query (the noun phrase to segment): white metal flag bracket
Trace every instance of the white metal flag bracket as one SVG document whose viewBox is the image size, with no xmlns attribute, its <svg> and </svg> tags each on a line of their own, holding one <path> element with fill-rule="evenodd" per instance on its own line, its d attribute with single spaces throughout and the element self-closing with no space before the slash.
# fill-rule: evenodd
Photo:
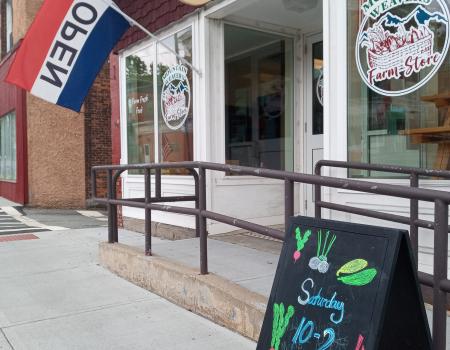
<svg viewBox="0 0 450 350">
<path fill-rule="evenodd" d="M 142 25 L 124 12 L 123 12 L 115 2 L 111 0 L 103 0 L 104 2 L 109 4 L 114 10 L 120 14 L 132 25 L 137 27 L 150 37 L 155 40 L 161 45 L 163 46 L 177 57 L 181 61 L 188 66 L 200 76 L 202 76 L 201 70 L 197 68 L 191 63 L 166 44 L 155 35 Z"/>
</svg>

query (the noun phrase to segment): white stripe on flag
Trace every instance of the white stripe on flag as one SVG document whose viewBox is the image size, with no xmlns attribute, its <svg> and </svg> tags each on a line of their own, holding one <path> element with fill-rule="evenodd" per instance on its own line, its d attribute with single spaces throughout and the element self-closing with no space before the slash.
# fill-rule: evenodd
<svg viewBox="0 0 450 350">
<path fill-rule="evenodd" d="M 108 3 L 103 0 L 91 0 L 87 1 L 79 0 L 75 0 L 63 21 L 52 44 L 42 67 L 31 90 L 32 94 L 52 103 L 56 104 L 69 78 L 78 58 L 79 54 L 97 23 L 108 8 Z M 92 8 L 94 8 L 97 14 L 94 21 Z M 49 78 L 52 82 L 48 82 Z"/>
</svg>

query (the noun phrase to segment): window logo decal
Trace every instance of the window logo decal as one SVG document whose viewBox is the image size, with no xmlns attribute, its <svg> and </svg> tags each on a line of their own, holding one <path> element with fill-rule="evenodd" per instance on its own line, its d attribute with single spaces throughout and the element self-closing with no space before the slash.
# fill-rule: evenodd
<svg viewBox="0 0 450 350">
<path fill-rule="evenodd" d="M 369 88 L 382 95 L 389 96 L 399 96 L 408 94 L 417 90 L 429 81 L 435 74 L 445 60 L 450 45 L 449 10 L 445 0 L 383 0 L 368 0 L 363 3 L 361 7 L 364 17 L 360 25 L 356 47 L 356 61 L 360 75 Z M 394 84 L 387 84 L 387 82 L 396 80 L 399 82 Z"/>
<path fill-rule="evenodd" d="M 323 106 L 324 94 L 324 84 L 323 69 L 320 69 L 320 74 L 317 80 L 316 89 L 316 95 L 319 102 L 321 106 Z"/>
<path fill-rule="evenodd" d="M 180 64 L 171 67 L 163 74 L 163 84 L 161 98 L 162 115 L 165 123 L 171 130 L 178 130 L 183 126 L 189 114 L 191 101 L 191 90 L 188 77 L 188 68 Z"/>
</svg>

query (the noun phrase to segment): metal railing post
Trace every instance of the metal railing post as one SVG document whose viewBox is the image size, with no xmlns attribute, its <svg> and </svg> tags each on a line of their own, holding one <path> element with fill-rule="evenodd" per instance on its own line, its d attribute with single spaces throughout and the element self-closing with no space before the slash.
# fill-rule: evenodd
<svg viewBox="0 0 450 350">
<path fill-rule="evenodd" d="M 145 256 L 152 256 L 152 228 L 151 209 L 147 207 L 145 210 Z M 151 204 L 151 171 L 148 167 L 145 170 L 145 180 L 144 178 L 145 184 L 145 201 L 146 205 Z"/>
<path fill-rule="evenodd" d="M 195 170 L 191 169 L 191 173 L 194 179 L 195 189 L 195 207 L 198 211 L 200 207 L 199 200 L 199 178 L 198 174 Z M 196 237 L 200 237 L 200 216 L 198 215 L 196 215 L 195 219 L 195 223 Z"/>
<path fill-rule="evenodd" d="M 113 237 L 113 241 L 114 243 L 118 243 L 119 242 L 118 237 L 118 219 L 117 210 L 118 206 L 114 203 L 111 207 L 112 230 Z M 120 172 L 115 172 L 117 173 L 113 174 L 112 180 L 112 184 L 111 189 L 112 199 L 115 200 L 117 199 L 117 181 L 120 177 Z"/>
<path fill-rule="evenodd" d="M 419 245 L 418 240 L 418 235 L 419 229 L 417 223 L 416 223 L 419 218 L 419 201 L 416 199 L 410 199 L 410 237 L 415 259 L 416 269 L 418 269 L 418 249 Z M 410 182 L 410 187 L 415 188 L 419 188 L 419 177 L 417 173 L 411 173 Z"/>
<path fill-rule="evenodd" d="M 161 180 L 161 169 L 157 168 L 155 171 L 155 196 L 156 198 L 160 198 L 162 197 Z"/>
<path fill-rule="evenodd" d="M 289 218 L 293 216 L 294 216 L 294 182 L 291 180 L 285 180 L 285 237 L 288 233 L 289 227 L 288 228 Z"/>
<path fill-rule="evenodd" d="M 113 205 L 109 202 L 107 203 L 108 221 L 108 242 L 110 243 L 114 243 L 114 231 L 113 227 L 114 223 L 113 216 Z M 113 197 L 112 186 L 113 188 L 113 181 L 112 170 L 108 170 L 107 173 L 107 193 L 108 201 L 109 201 L 114 198 Z"/>
<path fill-rule="evenodd" d="M 321 202 L 321 191 L 322 193 L 321 185 L 314 185 L 314 202 L 315 214 L 315 218 L 320 219 L 322 218 L 322 214 L 321 207 L 319 203 Z M 315 171 L 315 175 L 320 176 L 321 176 L 321 166 L 320 164 L 316 164 Z"/>
<path fill-rule="evenodd" d="M 205 168 L 199 166 L 199 211 L 198 215 L 199 219 L 200 243 L 200 269 L 202 275 L 208 274 L 208 267 L 207 244 L 207 221 L 205 215 L 204 217 L 202 211 L 206 211 L 206 175 Z"/>
<path fill-rule="evenodd" d="M 447 312 L 446 305 L 447 297 L 447 293 L 443 291 L 440 286 L 442 281 L 447 280 L 448 262 L 448 204 L 439 199 L 435 201 L 435 219 L 434 242 L 434 275 L 433 279 L 434 283 L 433 292 L 433 350 L 446 350 L 446 334 Z"/>
</svg>

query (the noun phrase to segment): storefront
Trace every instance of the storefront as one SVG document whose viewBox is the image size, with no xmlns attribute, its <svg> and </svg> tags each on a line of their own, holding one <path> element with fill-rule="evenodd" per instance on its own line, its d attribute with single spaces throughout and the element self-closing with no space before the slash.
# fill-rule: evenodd
<svg viewBox="0 0 450 350">
<path fill-rule="evenodd" d="M 213 2 L 197 10 L 184 8 L 183 14 L 162 27 L 152 26 L 164 43 L 178 53 L 182 60 L 152 39 L 127 44 L 119 53 L 121 104 L 120 111 L 122 164 L 197 160 L 310 173 L 318 159 L 326 159 L 450 169 L 450 119 L 449 0 L 248 0 L 226 0 Z M 212 173 L 208 180 L 208 203 L 211 210 L 266 225 L 283 224 L 283 185 L 276 181 Z M 324 193 L 332 201 L 401 214 L 408 213 L 408 203 L 398 199 L 387 202 L 385 197 L 332 190 Z M 167 196 L 193 193 L 193 182 L 181 172 L 164 175 L 163 190 Z M 409 180 L 387 174 L 328 169 L 327 174 L 333 176 L 369 179 L 382 182 L 406 184 Z M 134 173 L 123 176 L 123 196 L 135 198 L 143 196 L 143 174 Z M 312 188 L 299 186 L 297 190 L 296 213 L 311 215 L 313 204 Z M 195 222 L 188 217 L 154 213 L 154 221 L 192 228 Z M 422 268 L 427 271 L 431 240 L 421 235 Z M 448 188 L 447 182 L 431 179 L 423 181 L 427 187 Z M 234 228 L 209 222 L 210 233 L 225 232 Z M 126 208 L 123 214 L 128 217 L 143 218 L 143 212 Z M 333 218 L 357 221 L 362 219 L 352 215 L 332 214 Z M 420 212 L 425 217 L 433 212 L 424 205 Z M 200 73 L 190 68 L 189 63 L 199 69 Z"/>
<path fill-rule="evenodd" d="M 0 167 L 0 195 L 8 199 L 17 203 L 24 204 L 27 202 L 27 165 L 26 161 L 27 153 L 27 127 L 25 93 L 21 90 L 8 84 L 4 83 L 3 79 L 7 72 L 12 60 L 13 55 L 8 55 L 0 63 Z"/>
</svg>

